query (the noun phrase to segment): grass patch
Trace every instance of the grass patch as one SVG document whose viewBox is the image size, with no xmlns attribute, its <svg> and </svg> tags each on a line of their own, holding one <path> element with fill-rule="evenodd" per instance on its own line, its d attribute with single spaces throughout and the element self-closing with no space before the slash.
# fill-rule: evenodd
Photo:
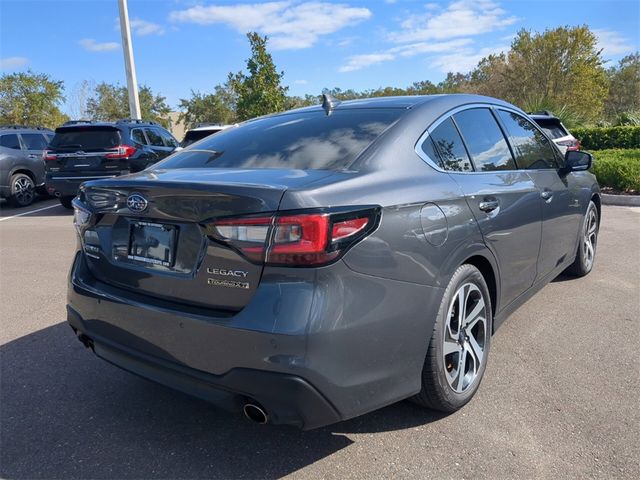
<svg viewBox="0 0 640 480">
<path fill-rule="evenodd" d="M 607 149 L 589 152 L 593 155 L 594 160 L 591 170 L 596 176 L 601 187 L 607 187 L 621 192 L 632 193 L 640 193 L 640 149 Z"/>
</svg>

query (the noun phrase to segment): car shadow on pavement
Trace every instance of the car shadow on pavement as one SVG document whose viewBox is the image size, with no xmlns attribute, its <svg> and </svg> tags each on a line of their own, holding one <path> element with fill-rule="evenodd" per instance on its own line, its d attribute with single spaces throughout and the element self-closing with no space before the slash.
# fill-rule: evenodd
<svg viewBox="0 0 640 480">
<path fill-rule="evenodd" d="M 290 427 L 254 425 L 240 416 L 217 409 L 206 403 L 131 375 L 98 359 L 78 342 L 68 326 L 63 322 L 12 341 L 0 347 L 0 429 L 2 433 L 0 447 L 0 477 L 8 479 L 101 478 L 277 478 L 296 471 L 350 446 L 354 442 L 344 434 L 386 431 L 414 427 L 443 417 L 407 402 L 402 402 L 364 416 L 306 433 Z"/>
</svg>

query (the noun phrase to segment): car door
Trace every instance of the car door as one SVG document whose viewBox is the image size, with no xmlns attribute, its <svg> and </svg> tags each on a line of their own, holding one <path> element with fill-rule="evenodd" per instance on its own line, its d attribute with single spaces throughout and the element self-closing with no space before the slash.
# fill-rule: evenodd
<svg viewBox="0 0 640 480">
<path fill-rule="evenodd" d="M 36 185 L 42 185 L 44 182 L 44 172 L 45 168 L 44 161 L 42 158 L 42 153 L 46 148 L 49 142 L 45 136 L 41 133 L 21 133 L 22 142 L 23 146 L 26 151 L 27 160 L 35 177 L 35 181 Z"/>
<path fill-rule="evenodd" d="M 148 140 L 150 148 L 155 152 L 156 158 L 155 162 L 150 162 L 150 164 L 161 160 L 167 156 L 173 151 L 173 147 L 167 147 L 158 129 L 154 127 L 147 127 L 144 129 Z"/>
<path fill-rule="evenodd" d="M 485 243 L 493 253 L 498 263 L 501 281 L 500 306 L 506 306 L 532 285 L 536 277 L 537 261 L 541 235 L 541 215 L 538 189 L 526 172 L 517 170 L 509 145 L 490 108 L 484 107 L 466 107 L 443 121 L 430 134 L 440 154 L 444 167 L 460 187 L 482 233 Z"/>
<path fill-rule="evenodd" d="M 562 160 L 549 141 L 532 122 L 516 112 L 498 108 L 497 114 L 507 132 L 515 154 L 518 168 L 528 173 L 540 191 L 540 202 L 542 214 L 542 236 L 540 253 L 538 261 L 538 278 L 542 279 L 551 273 L 566 260 L 574 255 L 578 231 L 583 209 L 579 199 L 579 188 L 573 180 L 573 176 L 564 174 L 561 168 L 563 165 Z"/>
</svg>

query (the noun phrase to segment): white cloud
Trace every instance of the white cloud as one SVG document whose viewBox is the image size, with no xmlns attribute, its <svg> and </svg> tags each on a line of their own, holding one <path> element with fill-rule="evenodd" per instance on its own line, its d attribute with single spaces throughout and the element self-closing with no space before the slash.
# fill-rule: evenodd
<svg viewBox="0 0 640 480">
<path fill-rule="evenodd" d="M 296 85 L 307 85 L 309 83 L 308 80 L 302 79 L 298 79 L 300 80 L 294 80 L 293 84 L 294 83 Z"/>
<path fill-rule="evenodd" d="M 116 42 L 109 42 L 99 43 L 93 39 L 83 39 L 78 42 L 85 50 L 93 52 L 99 52 L 112 51 L 117 49 L 121 46 Z"/>
<path fill-rule="evenodd" d="M 432 66 L 444 73 L 453 72 L 459 72 L 464 73 L 468 72 L 474 68 L 482 58 L 486 57 L 492 54 L 498 54 L 509 50 L 509 45 L 503 45 L 501 46 L 487 47 L 476 50 L 470 48 L 466 48 L 447 54 L 438 56 L 432 59 L 430 63 Z"/>
<path fill-rule="evenodd" d="M 597 48 L 602 49 L 604 56 L 611 56 L 622 55 L 634 51 L 636 48 L 628 42 L 629 41 L 617 32 L 605 29 L 594 29 L 593 32 L 597 38 Z"/>
<path fill-rule="evenodd" d="M 401 24 L 401 30 L 390 34 L 389 39 L 395 42 L 401 43 L 431 40 L 441 40 L 459 37 L 471 36 L 494 31 L 512 24 L 516 22 L 517 18 L 513 16 L 508 16 L 506 11 L 502 9 L 494 2 L 487 0 L 461 0 L 449 4 L 445 9 L 435 10 L 433 4 L 429 4 L 431 12 L 409 15 Z"/>
<path fill-rule="evenodd" d="M 130 28 L 133 34 L 138 36 L 159 35 L 163 35 L 165 32 L 165 28 L 158 24 L 137 18 L 131 18 L 130 21 Z M 120 22 L 119 18 L 115 18 L 114 24 L 114 28 L 119 31 L 120 29 Z"/>
<path fill-rule="evenodd" d="M 390 53 L 375 53 L 369 54 L 356 55 L 349 57 L 347 63 L 339 68 L 339 72 L 349 72 L 359 70 L 366 67 L 388 61 L 392 60 L 396 57 Z"/>
<path fill-rule="evenodd" d="M 240 33 L 251 31 L 257 31 L 270 37 L 270 45 L 273 50 L 301 49 L 313 46 L 320 36 L 329 34 L 367 19 L 372 15 L 370 9 L 342 4 L 315 2 L 296 3 L 289 1 L 213 6 L 194 6 L 186 9 L 170 12 L 169 19 L 174 22 L 192 23 L 207 25 L 220 23 L 229 25 Z"/>
<path fill-rule="evenodd" d="M 447 52 L 464 47 L 474 42 L 470 39 L 467 38 L 463 39 L 457 39 L 446 42 L 421 42 L 398 46 L 382 51 L 370 54 L 355 55 L 348 58 L 347 63 L 339 68 L 340 73 L 350 72 L 362 69 L 372 65 L 394 60 L 399 56 L 404 57 L 411 57 L 422 54 Z"/>
<path fill-rule="evenodd" d="M 0 58 L 0 69 L 12 69 L 19 68 L 26 65 L 30 62 L 28 58 L 15 56 L 13 57 L 8 57 Z"/>
</svg>

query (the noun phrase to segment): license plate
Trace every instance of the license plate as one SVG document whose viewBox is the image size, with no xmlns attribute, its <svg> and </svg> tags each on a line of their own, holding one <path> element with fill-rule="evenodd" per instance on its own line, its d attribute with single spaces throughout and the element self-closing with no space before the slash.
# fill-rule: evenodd
<svg viewBox="0 0 640 480">
<path fill-rule="evenodd" d="M 128 255 L 128 259 L 140 262 L 168 267 L 173 266 L 177 236 L 177 226 L 140 221 L 131 224 L 130 229 Z"/>
</svg>

